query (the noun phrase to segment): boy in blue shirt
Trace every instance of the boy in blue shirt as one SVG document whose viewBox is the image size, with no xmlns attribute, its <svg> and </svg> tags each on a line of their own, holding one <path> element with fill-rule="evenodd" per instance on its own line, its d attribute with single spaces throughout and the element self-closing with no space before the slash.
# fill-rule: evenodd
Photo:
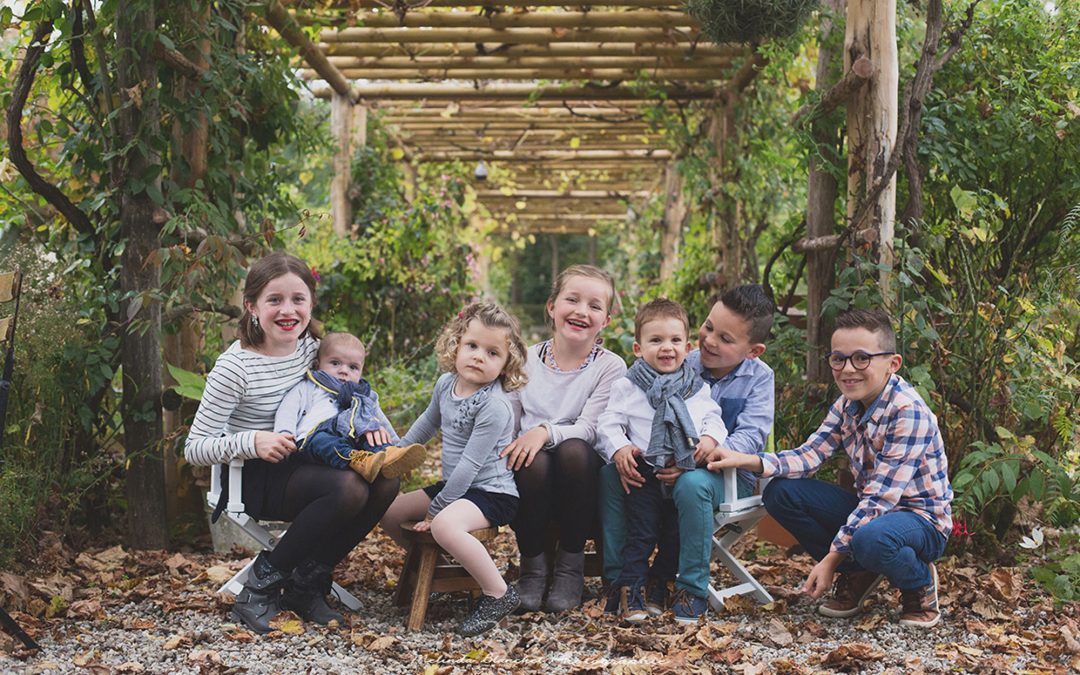
<svg viewBox="0 0 1080 675">
<path fill-rule="evenodd" d="M 689 354 L 685 362 L 710 386 L 710 397 L 720 405 L 728 436 L 720 446 L 737 452 L 755 455 L 763 450 L 772 427 L 774 412 L 774 373 L 759 357 L 766 351 L 765 341 L 771 329 L 775 307 L 761 285 L 736 286 L 716 298 L 708 316 L 699 329 L 699 348 Z M 703 468 L 711 456 L 695 456 L 698 469 L 687 471 L 674 467 L 657 470 L 656 477 L 672 485 L 679 530 L 678 574 L 672 608 L 678 623 L 693 623 L 708 611 L 708 592 L 714 515 L 724 496 L 723 476 Z M 641 475 L 621 476 L 613 463 L 601 469 L 601 510 L 603 526 L 604 578 L 610 582 L 619 577 L 622 565 L 621 554 L 625 539 L 624 498 L 630 487 L 644 484 Z M 661 614 L 667 606 L 667 581 L 651 578 L 646 587 L 646 606 L 653 615 Z M 753 494 L 755 479 L 749 472 L 740 472 L 739 497 Z M 616 612 L 618 597 L 612 597 L 608 608 Z"/>
</svg>

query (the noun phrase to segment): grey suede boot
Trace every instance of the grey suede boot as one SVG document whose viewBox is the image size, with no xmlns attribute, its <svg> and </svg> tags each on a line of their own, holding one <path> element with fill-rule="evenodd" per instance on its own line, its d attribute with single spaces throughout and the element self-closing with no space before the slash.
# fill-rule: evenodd
<svg viewBox="0 0 1080 675">
<path fill-rule="evenodd" d="M 527 557 L 522 555 L 520 559 L 520 576 L 516 585 L 520 601 L 519 611 L 526 612 L 539 611 L 542 606 L 543 596 L 547 586 L 549 570 L 549 563 L 546 551 L 535 556 Z"/>
<path fill-rule="evenodd" d="M 546 609 L 551 612 L 559 612 L 574 608 L 581 604 L 584 587 L 584 552 L 570 553 L 559 549 L 555 561 L 552 586 L 547 598 Z"/>
<path fill-rule="evenodd" d="M 332 587 L 332 566 L 309 559 L 298 565 L 286 583 L 281 602 L 282 608 L 293 611 L 306 621 L 311 621 L 325 626 L 335 620 L 340 625 L 344 625 L 345 617 L 327 604 L 326 597 Z"/>
<path fill-rule="evenodd" d="M 251 569 L 243 588 L 236 598 L 231 614 L 233 620 L 242 623 L 255 632 L 263 634 L 271 630 L 269 623 L 281 610 L 280 603 L 281 591 L 286 581 L 286 576 L 269 562 L 267 551 L 260 553 Z"/>
</svg>

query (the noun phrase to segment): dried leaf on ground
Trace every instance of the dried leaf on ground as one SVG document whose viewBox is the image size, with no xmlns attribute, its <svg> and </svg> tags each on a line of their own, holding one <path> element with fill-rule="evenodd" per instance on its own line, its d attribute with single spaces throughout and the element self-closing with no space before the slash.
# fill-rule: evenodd
<svg viewBox="0 0 1080 675">
<path fill-rule="evenodd" d="M 842 671 L 857 671 L 862 670 L 867 662 L 880 660 L 884 657 L 884 653 L 876 650 L 866 643 L 852 643 L 850 644 L 842 645 L 828 654 L 823 661 L 823 665 L 829 666 Z"/>
<path fill-rule="evenodd" d="M 776 619 L 769 620 L 767 628 L 767 638 L 779 646 L 786 646 L 794 643 L 794 637 L 787 627 L 783 623 Z"/>
</svg>

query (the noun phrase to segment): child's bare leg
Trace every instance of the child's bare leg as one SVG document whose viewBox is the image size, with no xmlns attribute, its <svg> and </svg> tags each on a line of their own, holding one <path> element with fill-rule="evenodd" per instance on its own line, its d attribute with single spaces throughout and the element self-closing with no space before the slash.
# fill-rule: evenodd
<svg viewBox="0 0 1080 675">
<path fill-rule="evenodd" d="M 507 592 L 507 585 L 483 544 L 470 534 L 469 531 L 490 527 L 490 523 L 475 504 L 465 499 L 459 499 L 441 511 L 432 522 L 431 532 L 437 543 L 454 557 L 480 585 L 484 594 L 496 598 L 500 598 Z"/>
<path fill-rule="evenodd" d="M 398 495 L 380 521 L 380 525 L 386 534 L 404 548 L 406 544 L 401 528 L 401 524 L 407 521 L 419 521 L 425 519 L 431 500 L 423 490 L 418 489 L 407 493 Z"/>
</svg>

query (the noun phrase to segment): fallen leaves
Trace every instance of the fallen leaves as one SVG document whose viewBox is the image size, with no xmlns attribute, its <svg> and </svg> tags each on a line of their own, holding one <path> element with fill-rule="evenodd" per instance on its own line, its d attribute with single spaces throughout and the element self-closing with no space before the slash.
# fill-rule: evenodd
<svg viewBox="0 0 1080 675">
<path fill-rule="evenodd" d="M 867 662 L 881 660 L 885 656 L 884 652 L 877 650 L 865 643 L 851 643 L 842 645 L 828 654 L 822 662 L 822 665 L 829 666 L 839 671 L 850 672 L 860 671 L 865 668 Z"/>
</svg>

